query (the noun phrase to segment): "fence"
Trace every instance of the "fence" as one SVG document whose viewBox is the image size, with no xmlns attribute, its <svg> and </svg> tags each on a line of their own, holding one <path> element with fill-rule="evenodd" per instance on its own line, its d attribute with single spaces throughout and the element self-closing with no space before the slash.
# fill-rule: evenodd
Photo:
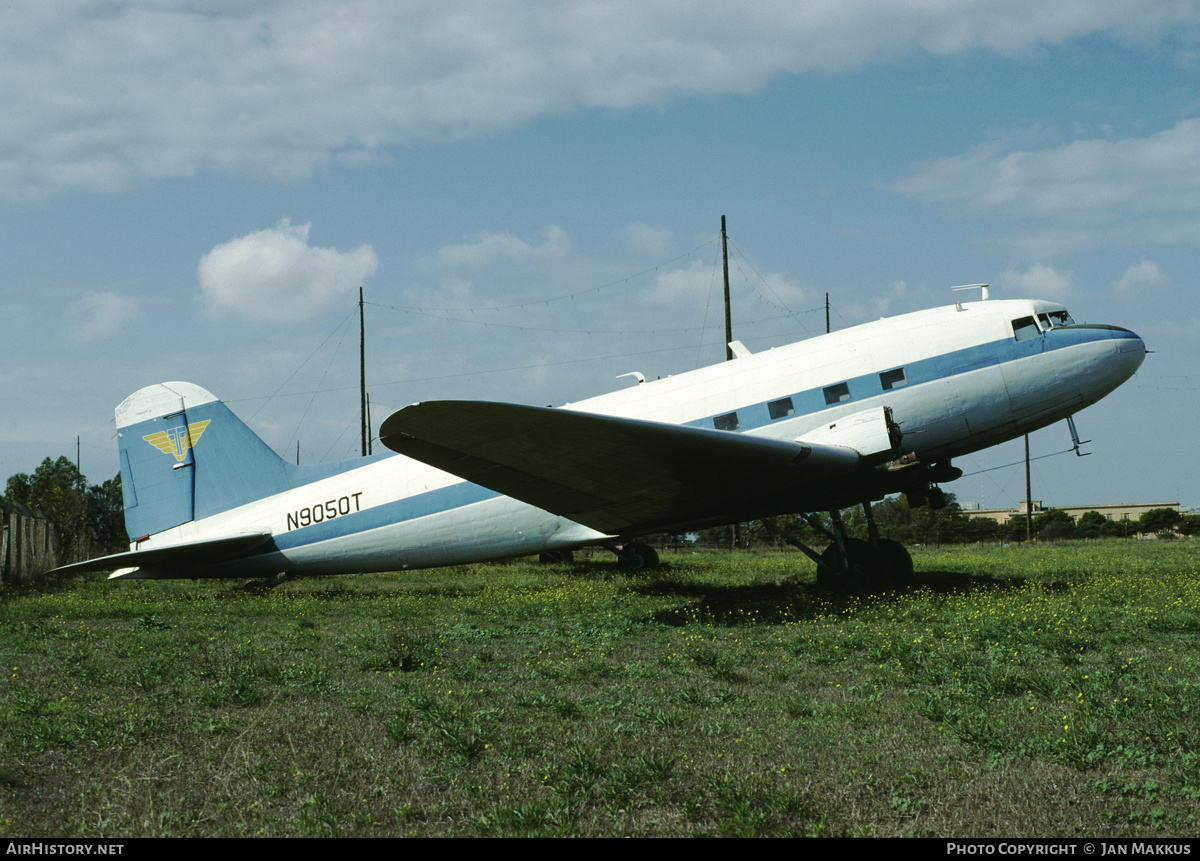
<svg viewBox="0 0 1200 861">
<path fill-rule="evenodd" d="M 0 499 L 0 519 L 3 523 L 3 535 L 0 544 L 0 584 L 32 583 L 43 579 L 46 573 L 57 566 L 57 557 L 53 528 L 46 519 L 20 505 Z"/>
</svg>

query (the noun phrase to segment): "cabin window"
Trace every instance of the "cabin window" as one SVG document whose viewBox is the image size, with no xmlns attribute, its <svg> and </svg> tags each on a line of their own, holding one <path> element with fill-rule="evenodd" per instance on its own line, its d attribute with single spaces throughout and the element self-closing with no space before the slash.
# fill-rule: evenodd
<svg viewBox="0 0 1200 861">
<path fill-rule="evenodd" d="M 1012 323 L 1015 339 L 1021 341 L 1038 337 L 1041 333 L 1034 318 L 1030 316 L 1013 320 Z"/>
<path fill-rule="evenodd" d="M 848 383 L 841 383 L 833 386 L 827 387 L 823 390 L 826 404 L 831 404 L 848 401 L 850 398 Z"/>
<path fill-rule="evenodd" d="M 737 413 L 732 413 L 716 416 L 713 420 L 715 428 L 719 430 L 732 431 L 738 430 L 739 424 Z"/>
<path fill-rule="evenodd" d="M 783 418 L 794 414 L 793 400 L 789 397 L 768 404 L 769 415 L 772 420 Z"/>
<path fill-rule="evenodd" d="M 879 374 L 882 387 L 885 391 L 905 386 L 907 383 L 905 372 L 902 367 Z"/>
</svg>

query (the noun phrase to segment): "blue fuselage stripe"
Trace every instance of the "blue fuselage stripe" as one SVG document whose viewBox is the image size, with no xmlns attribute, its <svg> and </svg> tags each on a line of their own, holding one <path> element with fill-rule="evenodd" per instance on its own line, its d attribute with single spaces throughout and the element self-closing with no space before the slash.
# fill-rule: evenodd
<svg viewBox="0 0 1200 861">
<path fill-rule="evenodd" d="M 445 487 L 379 505 L 357 512 L 275 535 L 273 549 L 283 550 L 334 539 L 447 511 L 500 496 L 498 492 L 463 481 Z"/>
<path fill-rule="evenodd" d="M 1009 338 L 973 346 L 904 365 L 906 388 L 953 377 L 967 372 L 1085 343 L 1126 338 L 1137 338 L 1137 334 L 1115 327 L 1078 325 L 1052 329 L 1039 336 L 1021 341 Z M 790 418 L 814 414 L 841 403 L 848 403 L 878 396 L 885 393 L 879 374 L 892 368 L 880 368 L 879 371 L 844 380 L 831 380 L 818 387 L 799 392 L 772 397 L 770 404 L 791 397 L 793 409 L 791 413 L 772 419 L 766 401 L 739 407 L 736 411 L 739 431 L 748 431 Z M 848 384 L 849 397 L 833 404 L 826 403 L 824 390 L 840 383 Z M 712 429 L 717 416 L 712 415 L 685 422 L 689 426 Z"/>
</svg>

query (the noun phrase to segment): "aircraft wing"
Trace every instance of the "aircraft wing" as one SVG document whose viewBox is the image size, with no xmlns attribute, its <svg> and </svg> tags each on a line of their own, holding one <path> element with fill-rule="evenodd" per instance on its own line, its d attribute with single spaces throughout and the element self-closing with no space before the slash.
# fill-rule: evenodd
<svg viewBox="0 0 1200 861">
<path fill-rule="evenodd" d="M 381 425 L 381 442 L 397 452 L 610 535 L 639 534 L 734 522 L 784 510 L 806 510 L 814 489 L 854 472 L 861 460 L 857 451 L 841 445 L 800 443 L 714 430 L 557 409 L 474 401 L 439 401 L 415 404 L 393 414 Z"/>
<path fill-rule="evenodd" d="M 243 554 L 267 542 L 273 536 L 268 532 L 255 532 L 204 540 L 120 553 L 59 567 L 55 573 L 82 573 L 107 570 L 118 570 L 110 579 L 123 576 L 131 569 L 147 567 L 169 567 L 190 568 L 223 562 Z"/>
</svg>

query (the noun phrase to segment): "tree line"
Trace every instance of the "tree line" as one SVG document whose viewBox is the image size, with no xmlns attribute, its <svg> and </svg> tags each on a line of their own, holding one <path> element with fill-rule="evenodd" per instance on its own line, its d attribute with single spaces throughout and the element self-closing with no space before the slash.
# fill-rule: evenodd
<svg viewBox="0 0 1200 861">
<path fill-rule="evenodd" d="M 1027 523 L 1024 515 L 1014 516 L 1003 524 L 988 518 L 972 517 L 964 511 L 951 493 L 946 493 L 947 504 L 938 510 L 928 506 L 910 507 L 904 494 L 872 504 L 872 514 L 881 537 L 909 545 L 978 543 L 991 541 L 1016 542 L 1027 540 Z M 1136 520 L 1110 520 L 1096 511 L 1088 511 L 1075 520 L 1062 509 L 1048 508 L 1033 517 L 1033 538 L 1044 541 L 1107 538 L 1128 538 L 1136 535 L 1154 534 L 1161 538 L 1200 534 L 1200 515 L 1185 515 L 1175 509 L 1161 508 L 1145 512 Z M 764 543 L 782 546 L 783 542 L 761 520 L 741 525 L 738 542 L 741 547 L 760 546 Z M 799 515 L 785 515 L 771 519 L 775 525 L 804 540 L 820 542 L 821 534 Z M 848 537 L 866 538 L 868 527 L 861 506 L 840 512 Z M 700 540 L 705 543 L 729 546 L 730 527 L 716 527 L 701 531 Z M 829 517 L 825 514 L 822 524 L 829 530 Z"/>
<path fill-rule="evenodd" d="M 100 484 L 90 485 L 74 463 L 64 456 L 52 461 L 48 456 L 32 474 L 18 473 L 8 478 L 4 493 L 5 499 L 44 517 L 54 529 L 59 564 L 65 564 L 128 549 L 129 541 L 124 524 L 120 474 Z"/>
</svg>

